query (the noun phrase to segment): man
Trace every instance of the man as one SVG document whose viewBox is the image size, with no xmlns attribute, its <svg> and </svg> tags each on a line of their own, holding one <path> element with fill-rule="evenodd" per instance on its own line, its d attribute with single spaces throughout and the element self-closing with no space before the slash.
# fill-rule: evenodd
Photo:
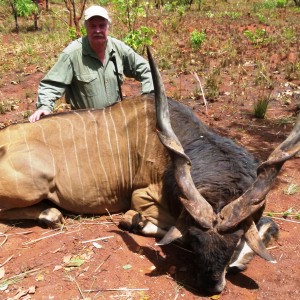
<svg viewBox="0 0 300 300">
<path fill-rule="evenodd" d="M 40 119 L 41 116 L 50 114 L 53 110 L 55 101 L 65 94 L 67 102 L 70 103 L 72 109 L 93 108 L 102 108 L 110 105 L 122 99 L 121 90 L 121 85 L 123 81 L 123 76 L 131 77 L 141 82 L 142 94 L 149 93 L 154 90 L 149 64 L 145 59 L 136 53 L 129 47 L 122 42 L 107 35 L 111 21 L 107 11 L 102 6 L 92 6 L 85 10 L 85 24 L 87 35 L 71 43 L 68 47 L 64 49 L 55 65 L 50 70 L 40 83 L 38 91 L 37 109 L 29 118 L 29 122 L 34 122 Z"/>
</svg>

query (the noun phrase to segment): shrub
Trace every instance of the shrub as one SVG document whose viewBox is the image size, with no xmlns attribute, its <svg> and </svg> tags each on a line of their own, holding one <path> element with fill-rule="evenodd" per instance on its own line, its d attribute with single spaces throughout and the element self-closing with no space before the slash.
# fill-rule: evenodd
<svg viewBox="0 0 300 300">
<path fill-rule="evenodd" d="M 190 41 L 191 47 L 195 49 L 199 49 L 202 45 L 206 38 L 206 34 L 204 30 L 200 31 L 199 31 L 195 29 L 191 34 L 190 37 Z"/>
<path fill-rule="evenodd" d="M 153 29 L 145 26 L 142 26 L 138 29 L 128 33 L 126 37 L 124 38 L 124 42 L 134 49 L 136 51 L 140 53 L 143 53 L 145 49 L 145 46 L 150 46 L 152 43 L 152 38 L 155 34 L 157 32 Z"/>
<path fill-rule="evenodd" d="M 269 99 L 268 97 L 265 97 L 258 99 L 256 103 L 254 105 L 254 116 L 261 119 L 265 118 L 266 113 L 268 108 L 269 103 Z"/>
<path fill-rule="evenodd" d="M 286 5 L 287 0 L 277 0 L 276 7 L 280 8 L 284 8 Z"/>
<path fill-rule="evenodd" d="M 267 33 L 265 29 L 261 29 L 257 28 L 254 32 L 249 30 L 246 30 L 245 29 L 244 34 L 247 38 L 249 40 L 254 44 L 257 45 L 255 46 L 267 44 L 270 40 L 271 39 L 267 38 Z"/>
</svg>

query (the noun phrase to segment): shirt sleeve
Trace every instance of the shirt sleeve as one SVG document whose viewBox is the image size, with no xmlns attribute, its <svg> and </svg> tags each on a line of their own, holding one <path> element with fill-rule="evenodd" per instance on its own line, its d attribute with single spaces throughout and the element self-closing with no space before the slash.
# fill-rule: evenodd
<svg viewBox="0 0 300 300">
<path fill-rule="evenodd" d="M 150 67 L 148 61 L 140 55 L 136 53 L 133 49 L 128 46 L 124 44 L 123 45 L 124 54 L 123 58 L 124 70 L 124 74 L 128 77 L 134 78 L 139 81 L 141 82 L 142 88 L 142 94 L 147 93 L 153 92 L 154 88 L 152 78 Z"/>
<path fill-rule="evenodd" d="M 58 61 L 55 64 L 41 81 L 39 85 L 38 92 L 37 104 L 36 105 L 37 109 L 41 109 L 49 111 L 52 111 L 54 107 L 55 101 L 63 96 L 66 90 L 66 87 L 71 83 L 73 75 L 72 65 L 70 60 L 69 55 L 63 52 L 59 57 Z"/>
</svg>

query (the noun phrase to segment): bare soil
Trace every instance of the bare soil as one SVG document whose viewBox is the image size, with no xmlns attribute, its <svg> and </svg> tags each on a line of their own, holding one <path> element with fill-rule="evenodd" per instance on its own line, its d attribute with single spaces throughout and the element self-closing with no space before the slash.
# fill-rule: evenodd
<svg viewBox="0 0 300 300">
<path fill-rule="evenodd" d="M 41 227 L 35 222 L 15 222 L 0 225 L 0 299 L 154 299 L 207 299 L 195 289 L 193 273 L 193 256 L 190 252 L 175 245 L 161 247 L 155 246 L 155 239 L 141 236 L 122 231 L 116 225 L 120 216 L 96 216 L 92 218 L 73 216 L 68 216 L 66 225 L 62 231 L 56 231 Z M 233 101 L 228 95 L 232 92 L 228 79 L 224 74 L 220 89 L 221 93 L 217 99 L 209 102 L 207 114 L 201 97 L 191 97 L 191 91 L 195 91 L 199 86 L 193 75 L 186 73 L 171 77 L 166 70 L 163 74 L 168 95 L 180 94 L 180 100 L 192 107 L 201 120 L 221 134 L 232 138 L 262 160 L 266 159 L 272 150 L 285 138 L 292 128 L 292 123 L 277 122 L 285 117 L 293 119 L 299 109 L 300 83 L 297 79 L 288 81 L 280 73 L 275 76 L 276 88 L 265 119 L 257 119 L 253 117 L 253 104 L 257 97 L 257 91 L 255 87 L 247 91 L 247 101 Z M 271 245 L 270 252 L 277 261 L 274 265 L 256 257 L 250 264 L 247 270 L 240 274 L 228 276 L 224 292 L 211 298 L 224 300 L 239 299 L 300 299 L 300 221 L 290 216 L 283 217 L 283 213 L 290 210 L 299 214 L 300 208 L 299 198 L 300 192 L 292 194 L 283 192 L 292 184 L 300 186 L 300 158 L 296 157 L 286 163 L 283 168 L 267 198 L 266 212 L 275 212 L 274 219 L 281 229 L 279 239 Z M 15 82 L 16 75 L 13 71 L 1 79 L 0 96 L 20 100 L 13 110 L 0 116 L 2 127 L 14 122 L 24 121 L 24 111 L 33 110 L 38 83 L 44 74 L 33 66 L 29 66 L 23 81 Z M 139 86 L 131 80 L 127 80 L 123 91 L 126 97 L 139 92 Z M 288 53 L 283 57 L 275 57 L 266 62 L 270 71 L 276 58 L 284 65 L 293 55 Z M 244 53 L 258 56 L 262 49 L 253 47 L 249 44 L 244 44 Z M 290 93 L 291 104 L 283 105 L 277 96 L 283 93 Z M 209 29 L 217 35 L 228 34 L 220 31 L 221 27 Z M 249 68 L 244 77 L 254 76 L 250 66 L 245 64 L 244 68 Z M 292 49 L 290 53 L 296 53 L 296 58 L 299 62 L 299 49 Z"/>
</svg>

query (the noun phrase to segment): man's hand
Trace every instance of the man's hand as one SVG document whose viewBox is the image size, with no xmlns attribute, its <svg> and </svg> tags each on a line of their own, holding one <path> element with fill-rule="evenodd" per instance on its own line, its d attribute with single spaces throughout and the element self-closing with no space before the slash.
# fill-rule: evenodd
<svg viewBox="0 0 300 300">
<path fill-rule="evenodd" d="M 37 110 L 29 117 L 29 121 L 31 122 L 35 122 L 38 121 L 41 117 L 41 116 L 45 115 L 49 115 L 51 112 L 44 110 Z"/>
</svg>

